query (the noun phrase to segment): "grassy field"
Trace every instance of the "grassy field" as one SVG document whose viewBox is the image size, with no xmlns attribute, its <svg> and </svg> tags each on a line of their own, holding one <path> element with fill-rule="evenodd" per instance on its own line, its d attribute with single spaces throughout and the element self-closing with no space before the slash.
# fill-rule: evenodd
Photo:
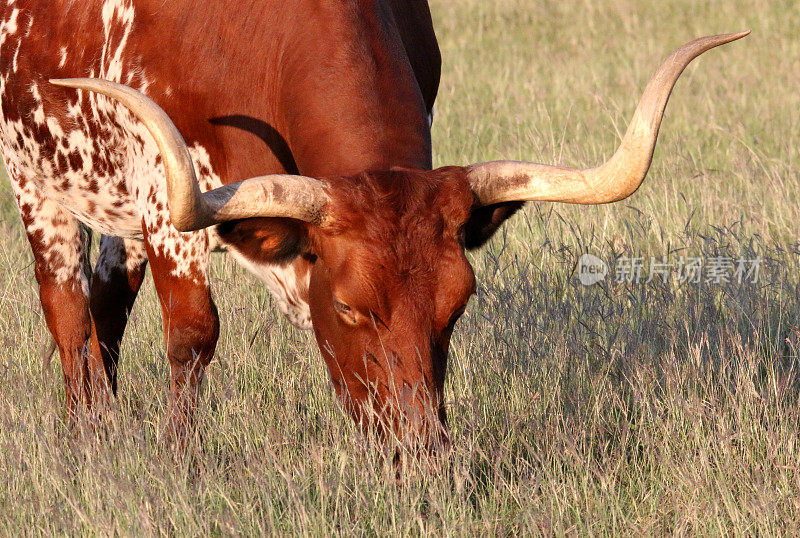
<svg viewBox="0 0 800 538">
<path fill-rule="evenodd" d="M 148 281 L 135 309 L 123 349 L 118 418 L 110 435 L 100 443 L 65 435 L 59 365 L 47 374 L 35 354 L 44 330 L 27 243 L 5 180 L 1 195 L 0 295 L 0 534 L 109 534 L 248 535 L 277 533 L 322 535 L 713 534 L 784 534 L 800 527 L 799 367 L 800 194 L 800 3 L 788 0 L 641 1 L 431 0 L 445 65 L 434 130 L 437 166 L 512 157 L 568 165 L 594 165 L 612 153 L 651 72 L 672 49 L 699 35 L 753 29 L 749 38 L 708 53 L 691 66 L 676 87 L 650 174 L 641 190 L 626 202 L 604 207 L 528 205 L 487 248 L 471 256 L 481 285 L 454 336 L 447 388 L 454 449 L 441 476 L 412 473 L 399 488 L 338 406 L 312 336 L 292 329 L 271 304 L 267 291 L 228 258 L 215 258 L 212 276 L 223 325 L 217 357 L 209 370 L 200 418 L 204 442 L 192 465 L 177 465 L 157 440 L 167 401 L 168 375 L 155 293 Z M 649 257 L 763 258 L 759 283 L 615 283 L 614 259 Z M 587 251 L 613 264 L 610 279 L 586 288 L 575 279 L 576 260 Z"/>
</svg>

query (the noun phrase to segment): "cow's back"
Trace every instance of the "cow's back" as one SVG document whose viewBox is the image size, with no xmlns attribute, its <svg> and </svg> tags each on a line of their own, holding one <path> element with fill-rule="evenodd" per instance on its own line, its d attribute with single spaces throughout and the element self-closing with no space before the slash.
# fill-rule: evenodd
<svg viewBox="0 0 800 538">
<path fill-rule="evenodd" d="M 432 101 L 438 79 L 438 53 L 426 9 L 420 12 L 418 0 L 409 3 L 408 17 L 396 17 L 401 31 L 388 29 L 379 19 L 389 13 L 376 2 L 346 2 L 333 6 L 311 0 L 302 0 L 291 10 L 278 0 L 186 2 L 107 0 L 71 1 L 18 0 L 0 7 L 0 139 L 7 166 L 21 188 L 36 188 L 100 231 L 117 235 L 140 235 L 141 209 L 156 200 L 162 181 L 157 151 L 148 132 L 123 108 L 104 97 L 48 85 L 48 78 L 97 77 L 125 84 L 143 91 L 165 109 L 187 141 L 195 159 L 203 189 L 261 174 L 298 171 L 309 175 L 345 173 L 389 165 L 427 167 L 430 163 L 430 140 L 424 120 L 426 98 Z M 362 48 L 369 57 L 353 59 L 348 66 L 326 64 L 326 57 Z M 431 43 L 429 63 L 411 38 L 415 24 Z M 413 59 L 403 56 L 395 44 L 401 38 Z M 400 0 L 391 0 L 391 11 L 404 14 Z M 330 27 L 331 44 L 313 40 L 325 38 L 324 26 Z M 422 86 L 414 78 L 414 68 L 424 71 Z"/>
<path fill-rule="evenodd" d="M 76 76 L 94 76 L 143 88 L 145 81 L 133 70 L 125 70 L 125 53 L 133 28 L 132 11 L 121 2 L 47 2 L 36 0 L 20 0 L 10 5 L 4 5 L 0 17 L 0 139 L 4 157 L 21 209 L 41 197 L 54 200 L 84 222 L 104 233 L 127 236 L 141 236 L 141 216 L 137 206 L 137 196 L 146 196 L 157 187 L 154 177 L 157 155 L 151 138 L 126 110 L 106 98 L 66 91 L 48 84 L 48 79 Z"/>
<path fill-rule="evenodd" d="M 258 72 L 257 57 L 245 66 L 234 57 L 243 53 L 244 44 L 221 31 L 221 21 L 209 26 L 202 10 L 188 10 L 185 2 L 131 2 L 122 0 L 49 2 L 40 0 L 20 0 L 11 5 L 4 4 L 0 16 L 0 143 L 20 204 L 33 197 L 32 190 L 59 203 L 91 227 L 110 235 L 141 236 L 143 212 L 163 210 L 163 176 L 157 149 L 149 133 L 124 107 L 106 97 L 53 86 L 47 81 L 52 78 L 95 77 L 128 85 L 147 94 L 165 109 L 189 143 L 204 190 L 222 184 L 221 174 L 230 182 L 250 172 L 283 172 L 283 162 L 264 148 L 262 141 L 223 126 L 228 116 L 248 115 L 244 102 L 270 109 L 261 99 L 243 99 L 227 74 L 236 69 L 246 72 Z M 225 155 L 235 147 L 239 151 L 232 167 Z M 216 34 L 214 39 L 200 39 L 203 31 Z M 223 125 L 216 126 L 210 122 L 218 118 Z M 209 5 L 219 8 L 224 2 L 213 2 Z"/>
</svg>

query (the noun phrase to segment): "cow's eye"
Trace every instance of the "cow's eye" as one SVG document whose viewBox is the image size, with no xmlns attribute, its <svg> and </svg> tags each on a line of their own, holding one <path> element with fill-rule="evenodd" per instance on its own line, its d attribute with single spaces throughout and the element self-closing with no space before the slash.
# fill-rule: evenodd
<svg viewBox="0 0 800 538">
<path fill-rule="evenodd" d="M 344 319 L 344 321 L 352 325 L 357 324 L 357 316 L 354 310 L 348 305 L 338 300 L 334 300 L 334 308 L 339 315 Z"/>
</svg>

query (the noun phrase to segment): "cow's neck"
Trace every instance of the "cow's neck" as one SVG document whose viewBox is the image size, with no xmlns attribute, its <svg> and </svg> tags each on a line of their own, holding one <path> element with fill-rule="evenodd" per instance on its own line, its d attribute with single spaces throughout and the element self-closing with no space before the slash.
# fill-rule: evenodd
<svg viewBox="0 0 800 538">
<path fill-rule="evenodd" d="M 343 9 L 340 4 L 318 5 L 314 13 L 316 20 L 307 26 L 318 30 L 313 40 L 308 34 L 299 35 L 285 50 L 279 112 L 286 131 L 286 136 L 300 173 L 316 176 L 343 175 L 369 170 L 384 170 L 396 167 L 431 169 L 430 129 L 423 98 L 390 12 L 381 2 L 366 2 L 358 9 Z"/>
<path fill-rule="evenodd" d="M 278 8 L 278 0 L 252 2 L 232 16 L 228 2 L 208 2 L 201 12 L 188 14 L 181 4 L 144 0 L 140 3 L 154 5 L 137 9 L 135 21 L 144 38 L 129 43 L 125 56 L 141 64 L 149 82 L 149 92 L 173 118 L 187 141 L 207 149 L 213 170 L 225 184 L 257 175 L 287 171 L 318 177 L 401 167 L 426 169 L 431 167 L 430 132 L 423 98 L 392 15 L 384 0 L 299 0 L 289 9 Z M 182 28 L 173 34 L 182 37 L 164 45 L 158 36 L 164 26 Z M 163 56 L 164 48 L 185 61 L 165 62 Z M 158 13 L 159 21 L 151 20 L 151 13 Z"/>
</svg>

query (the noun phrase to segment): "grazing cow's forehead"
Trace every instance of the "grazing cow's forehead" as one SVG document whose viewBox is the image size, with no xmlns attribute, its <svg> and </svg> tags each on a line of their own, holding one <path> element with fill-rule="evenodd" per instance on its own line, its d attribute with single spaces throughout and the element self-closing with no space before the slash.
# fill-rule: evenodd
<svg viewBox="0 0 800 538">
<path fill-rule="evenodd" d="M 397 293 L 406 293 L 435 285 L 441 273 L 461 275 L 462 271 L 454 269 L 453 264 L 467 263 L 460 253 L 463 247 L 458 233 L 469 216 L 473 202 L 473 195 L 460 167 L 433 171 L 394 171 L 365 174 L 358 182 L 345 178 L 331 181 L 331 220 L 312 233 L 313 249 L 333 268 L 337 284 L 351 292 L 364 293 L 374 298 L 381 290 L 395 289 Z M 471 279 L 471 273 L 465 270 L 464 275 Z"/>
<path fill-rule="evenodd" d="M 359 234 L 359 240 L 374 239 L 381 242 L 396 239 L 399 232 L 413 231 L 415 235 L 441 234 L 456 230 L 469 216 L 474 198 L 462 169 L 457 167 L 449 167 L 433 171 L 397 170 L 364 174 L 356 178 L 336 178 L 329 181 L 332 202 L 330 220 L 325 227 L 325 234 L 333 235 Z"/>
</svg>

